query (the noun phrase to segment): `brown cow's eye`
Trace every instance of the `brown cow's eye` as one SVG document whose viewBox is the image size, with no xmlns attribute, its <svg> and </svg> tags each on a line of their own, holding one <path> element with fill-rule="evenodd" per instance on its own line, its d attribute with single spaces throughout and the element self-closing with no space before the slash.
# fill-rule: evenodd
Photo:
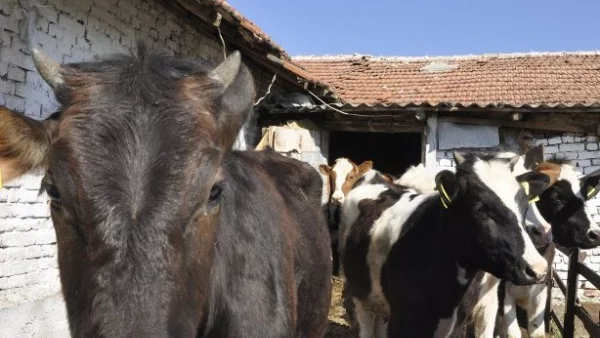
<svg viewBox="0 0 600 338">
<path fill-rule="evenodd" d="M 215 206 L 220 200 L 223 188 L 223 184 L 222 182 L 218 182 L 213 185 L 213 186 L 210 191 L 208 200 L 208 204 L 211 206 Z"/>
</svg>

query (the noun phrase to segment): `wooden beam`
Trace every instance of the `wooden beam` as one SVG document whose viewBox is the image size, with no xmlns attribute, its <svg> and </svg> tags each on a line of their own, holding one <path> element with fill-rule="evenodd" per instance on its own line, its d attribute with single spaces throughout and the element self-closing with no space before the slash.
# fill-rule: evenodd
<svg viewBox="0 0 600 338">
<path fill-rule="evenodd" d="M 458 123 L 481 125 L 492 125 L 504 127 L 510 127 L 549 131 L 570 132 L 575 132 L 579 133 L 590 132 L 597 133 L 598 125 L 600 122 L 600 118 L 595 115 L 593 119 L 588 118 L 584 118 L 580 115 L 576 117 L 566 114 L 550 114 L 550 116 L 544 116 L 548 114 L 534 114 L 529 114 L 521 121 L 515 121 L 510 118 L 500 116 L 496 117 L 489 116 L 483 117 L 464 117 L 453 114 L 449 116 L 446 114 L 440 114 L 440 118 L 446 121 Z"/>
</svg>

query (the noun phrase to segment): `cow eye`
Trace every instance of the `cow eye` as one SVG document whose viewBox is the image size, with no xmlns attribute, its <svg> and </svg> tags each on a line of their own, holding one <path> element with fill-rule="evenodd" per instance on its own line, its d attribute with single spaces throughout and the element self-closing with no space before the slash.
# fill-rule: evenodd
<svg viewBox="0 0 600 338">
<path fill-rule="evenodd" d="M 47 186 L 46 189 L 47 194 L 51 202 L 56 203 L 60 203 L 61 201 L 60 195 L 56 187 L 52 185 L 53 186 Z"/>
<path fill-rule="evenodd" d="M 216 182 L 212 187 L 209 194 L 208 203 L 211 206 L 215 206 L 220 200 L 223 188 L 223 182 Z"/>
<path fill-rule="evenodd" d="M 58 190 L 54 184 L 53 184 L 51 176 L 48 173 L 43 179 L 41 185 L 42 190 L 40 190 L 40 194 L 42 191 L 46 191 L 47 194 L 51 203 L 54 204 L 59 204 L 61 203 L 61 199 L 60 194 Z"/>
</svg>

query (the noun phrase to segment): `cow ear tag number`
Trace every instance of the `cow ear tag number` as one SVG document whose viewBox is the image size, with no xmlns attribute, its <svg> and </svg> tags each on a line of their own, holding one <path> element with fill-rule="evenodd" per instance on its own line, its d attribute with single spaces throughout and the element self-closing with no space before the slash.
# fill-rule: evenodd
<svg viewBox="0 0 600 338">
<path fill-rule="evenodd" d="M 448 207 L 452 202 L 452 201 L 448 194 L 446 190 L 440 182 L 437 187 L 437 189 L 440 193 L 440 199 L 443 206 L 443 207 L 447 209 Z"/>
</svg>

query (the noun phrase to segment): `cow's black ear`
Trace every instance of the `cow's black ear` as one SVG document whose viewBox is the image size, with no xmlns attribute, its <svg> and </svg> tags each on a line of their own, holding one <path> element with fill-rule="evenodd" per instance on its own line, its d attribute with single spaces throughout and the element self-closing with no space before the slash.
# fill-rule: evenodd
<svg viewBox="0 0 600 338">
<path fill-rule="evenodd" d="M 442 203 L 446 208 L 453 202 L 456 197 L 458 193 L 458 184 L 457 179 L 454 173 L 448 170 L 443 170 L 436 175 L 435 180 L 436 184 L 436 188 L 439 192 Z"/>
<path fill-rule="evenodd" d="M 536 200 L 538 196 L 542 194 L 550 185 L 551 178 L 547 174 L 540 172 L 532 171 L 534 172 L 528 172 L 518 176 L 516 178 L 523 188 L 529 200 L 532 201 Z"/>
<path fill-rule="evenodd" d="M 594 172 L 585 176 L 581 184 L 581 193 L 585 199 L 591 199 L 600 192 L 600 169 Z"/>
<path fill-rule="evenodd" d="M 530 149 L 524 156 L 524 165 L 527 170 L 534 170 L 536 166 L 540 163 L 544 161 L 544 149 L 542 144 L 539 145 Z"/>
</svg>

